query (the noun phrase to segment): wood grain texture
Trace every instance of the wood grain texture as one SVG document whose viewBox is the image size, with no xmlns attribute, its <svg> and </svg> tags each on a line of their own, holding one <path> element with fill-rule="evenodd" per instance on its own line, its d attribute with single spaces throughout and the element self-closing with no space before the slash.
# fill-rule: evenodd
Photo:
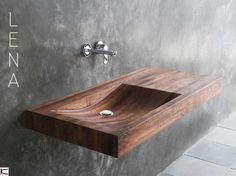
<svg viewBox="0 0 236 176">
<path fill-rule="evenodd" d="M 163 69 L 144 68 L 117 78 L 94 87 L 89 88 L 83 91 L 77 92 L 32 109 L 26 110 L 23 117 L 25 126 L 36 131 L 79 145 L 110 155 L 114 157 L 119 157 L 127 153 L 141 143 L 153 136 L 176 120 L 219 93 L 221 86 L 221 78 L 217 77 L 203 76 L 199 76 L 173 70 Z M 99 111 L 106 109 L 113 110 L 114 115 L 110 117 L 103 117 L 99 115 Z"/>
</svg>

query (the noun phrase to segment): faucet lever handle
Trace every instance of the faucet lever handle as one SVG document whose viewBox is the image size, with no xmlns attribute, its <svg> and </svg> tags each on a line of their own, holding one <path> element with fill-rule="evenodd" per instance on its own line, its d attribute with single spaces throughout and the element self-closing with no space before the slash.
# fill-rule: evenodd
<svg viewBox="0 0 236 176">
<path fill-rule="evenodd" d="M 108 50 L 108 46 L 103 43 L 102 41 L 99 41 L 95 43 L 95 49 L 103 49 L 106 50 L 104 49 Z"/>
<path fill-rule="evenodd" d="M 103 54 L 104 58 L 103 63 L 106 64 L 108 63 L 108 59 L 109 55 L 111 56 L 115 56 L 117 55 L 117 51 L 110 51 L 108 50 L 108 46 L 103 43 L 102 41 L 98 41 L 97 44 L 96 42 L 94 48 L 92 48 L 90 44 L 88 44 L 84 45 L 82 49 L 82 53 L 87 57 L 88 56 L 92 53 L 99 54 Z"/>
</svg>

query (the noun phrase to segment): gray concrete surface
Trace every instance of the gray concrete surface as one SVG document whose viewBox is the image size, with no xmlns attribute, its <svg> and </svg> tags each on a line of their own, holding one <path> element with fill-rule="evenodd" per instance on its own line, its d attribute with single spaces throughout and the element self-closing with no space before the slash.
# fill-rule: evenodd
<svg viewBox="0 0 236 176">
<path fill-rule="evenodd" d="M 149 176 L 156 175 L 161 171 L 218 122 L 226 117 L 236 107 L 236 64 L 235 60 L 236 54 L 236 1 L 232 0 L 163 0 L 151 0 L 141 1 L 121 0 L 117 1 L 103 0 L 96 1 L 78 0 L 20 0 L 0 0 L 0 132 L 0 166 L 9 166 L 11 175 L 21 176 L 25 175 L 42 176 L 71 176 L 76 175 L 127 176 Z M 24 110 L 56 98 L 103 82 L 145 66 L 170 68 L 200 74 L 222 75 L 225 79 L 222 94 L 202 106 L 149 140 L 121 159 L 117 160 L 108 156 L 91 151 L 84 148 L 42 135 L 23 128 L 19 122 L 20 116 Z M 100 39 L 104 40 L 110 48 L 118 51 L 118 56 L 112 59 L 108 65 L 104 66 L 100 56 L 85 58 L 80 55 L 80 46 L 85 43 L 93 43 Z M 13 19 L 18 25 L 18 48 L 13 50 L 8 48 L 8 34 L 10 29 L 8 25 L 8 15 L 11 10 Z M 8 51 L 19 52 L 19 68 L 8 67 Z M 16 74 L 20 88 L 13 87 L 7 88 L 8 82 L 13 72 Z"/>
</svg>

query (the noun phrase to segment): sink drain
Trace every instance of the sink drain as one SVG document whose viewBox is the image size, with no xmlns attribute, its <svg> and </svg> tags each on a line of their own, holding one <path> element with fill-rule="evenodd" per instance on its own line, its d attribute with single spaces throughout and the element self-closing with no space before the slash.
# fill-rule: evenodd
<svg viewBox="0 0 236 176">
<path fill-rule="evenodd" d="M 108 110 L 102 110 L 99 114 L 102 116 L 109 117 L 107 116 L 112 116 L 114 113 L 112 111 Z"/>
</svg>

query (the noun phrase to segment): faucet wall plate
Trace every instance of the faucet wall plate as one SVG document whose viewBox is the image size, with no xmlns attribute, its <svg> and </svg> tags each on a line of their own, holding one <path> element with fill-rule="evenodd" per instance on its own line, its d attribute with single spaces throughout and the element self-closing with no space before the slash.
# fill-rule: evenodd
<svg viewBox="0 0 236 176">
<path fill-rule="evenodd" d="M 89 50 L 92 49 L 91 45 L 90 44 L 86 44 L 83 46 L 83 50 L 82 51 L 84 56 L 87 57 L 92 54 L 91 53 Z"/>
<path fill-rule="evenodd" d="M 104 59 L 103 62 L 105 64 L 109 63 L 108 62 L 109 55 L 110 56 L 115 56 L 117 55 L 117 51 L 110 51 L 108 50 L 108 46 L 103 43 L 102 41 L 99 41 L 95 43 L 94 48 L 92 48 L 90 44 L 87 44 L 83 45 L 82 50 L 83 55 L 86 57 L 88 57 L 92 53 L 99 54 L 103 54 Z"/>
<path fill-rule="evenodd" d="M 193 75 L 188 73 L 165 69 L 143 68 L 100 85 L 75 93 L 66 96 L 41 106 L 25 111 L 24 116 L 25 126 L 36 131 L 76 144 L 86 147 L 90 149 L 110 155 L 114 157 L 120 157 L 131 151 L 137 146 L 162 130 L 201 104 L 219 93 L 221 86 L 221 78 L 218 77 Z M 105 115 L 113 115 L 108 117 L 104 117 L 104 112 L 100 116 L 100 111 L 108 110 L 112 112 L 105 112 Z"/>
</svg>

